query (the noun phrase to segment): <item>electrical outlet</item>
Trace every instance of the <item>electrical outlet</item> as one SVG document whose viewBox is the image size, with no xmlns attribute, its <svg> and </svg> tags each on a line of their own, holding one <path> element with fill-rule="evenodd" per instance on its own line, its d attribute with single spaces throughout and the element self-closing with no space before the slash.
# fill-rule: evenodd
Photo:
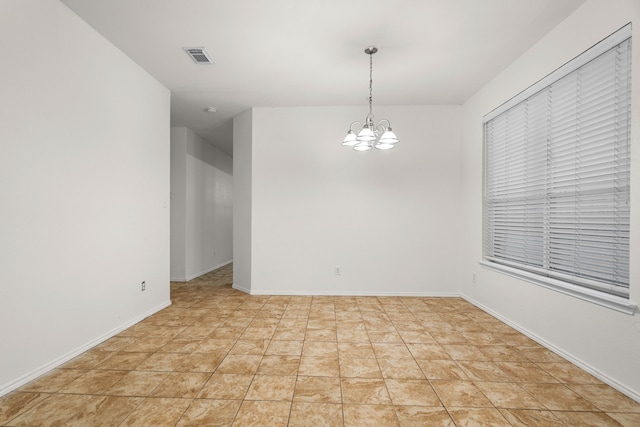
<svg viewBox="0 0 640 427">
<path fill-rule="evenodd" d="M 141 291 L 145 291 L 146 287 L 146 281 L 142 281 L 141 284 Z"/>
<path fill-rule="evenodd" d="M 341 270 L 339 266 L 336 266 L 335 269 L 335 275 L 339 275 L 341 274 Z"/>
</svg>

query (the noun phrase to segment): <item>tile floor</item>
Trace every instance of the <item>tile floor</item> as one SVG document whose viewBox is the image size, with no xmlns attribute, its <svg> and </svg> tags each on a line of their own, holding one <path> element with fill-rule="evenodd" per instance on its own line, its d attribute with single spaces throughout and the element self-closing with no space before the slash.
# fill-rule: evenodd
<svg viewBox="0 0 640 427">
<path fill-rule="evenodd" d="M 231 265 L 187 283 L 171 284 L 172 305 L 60 367 L 0 399 L 0 426 L 373 426 L 640 426 L 640 405 L 462 299 L 450 298 L 250 296 L 231 289 Z"/>
</svg>

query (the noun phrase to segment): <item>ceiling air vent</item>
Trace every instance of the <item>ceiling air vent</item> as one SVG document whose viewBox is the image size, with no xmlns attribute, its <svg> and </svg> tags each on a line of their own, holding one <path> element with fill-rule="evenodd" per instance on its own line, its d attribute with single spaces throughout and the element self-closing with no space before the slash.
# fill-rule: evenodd
<svg viewBox="0 0 640 427">
<path fill-rule="evenodd" d="M 192 59 L 196 64 L 213 64 L 215 63 L 207 51 L 202 47 L 198 47 L 194 48 L 182 48 Z"/>
</svg>

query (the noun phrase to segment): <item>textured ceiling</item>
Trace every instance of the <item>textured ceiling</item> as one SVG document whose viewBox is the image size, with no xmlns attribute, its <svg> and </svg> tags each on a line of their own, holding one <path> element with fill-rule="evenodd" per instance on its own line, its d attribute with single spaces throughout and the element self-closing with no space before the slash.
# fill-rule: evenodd
<svg viewBox="0 0 640 427">
<path fill-rule="evenodd" d="M 62 0 L 65 4 L 170 90 L 172 126 L 186 126 L 227 153 L 232 154 L 232 116 L 251 107 L 366 105 L 368 94 L 368 57 L 363 51 L 370 44 L 380 49 L 374 57 L 374 105 L 462 104 L 498 73 L 582 4 L 583 0 L 199 0 Z M 202 46 L 206 48 L 215 61 L 216 65 L 196 65 L 181 48 Z M 217 114 L 203 112 L 208 106 L 217 107 Z"/>
</svg>

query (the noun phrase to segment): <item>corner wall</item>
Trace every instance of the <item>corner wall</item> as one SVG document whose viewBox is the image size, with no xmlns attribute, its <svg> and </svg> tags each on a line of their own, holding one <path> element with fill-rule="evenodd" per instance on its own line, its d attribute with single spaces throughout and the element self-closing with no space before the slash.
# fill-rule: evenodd
<svg viewBox="0 0 640 427">
<path fill-rule="evenodd" d="M 0 2 L 0 51 L 3 59 L 0 86 L 0 233 L 0 394 L 1 396 L 169 304 L 169 91 L 57 0 Z M 141 291 L 141 282 L 146 281 L 146 291 Z"/>
<path fill-rule="evenodd" d="M 458 106 L 405 106 L 401 107 L 376 107 L 376 117 L 390 120 L 401 141 L 395 150 L 359 153 L 340 145 L 351 121 L 365 118 L 367 107 L 256 108 L 252 110 L 251 161 L 251 212 L 250 293 L 255 294 L 407 295 L 459 295 L 460 289 L 456 279 L 458 234 L 461 136 L 459 126 L 462 108 Z M 241 160 L 234 146 L 234 162 Z M 236 266 L 240 260 L 234 255 Z"/>
<path fill-rule="evenodd" d="M 233 287 L 248 293 L 251 293 L 252 261 L 252 184 L 253 180 L 252 167 L 252 139 L 253 129 L 252 120 L 253 110 L 247 110 L 233 118 L 233 168 L 234 172 L 233 189 L 234 196 L 233 201 L 233 256 L 234 260 L 233 273 Z"/>
<path fill-rule="evenodd" d="M 638 303 L 640 299 L 640 217 L 640 140 L 638 136 L 640 129 L 640 4 L 635 0 L 621 0 L 614 3 L 592 0 L 587 2 L 464 104 L 462 165 L 463 177 L 463 203 L 461 207 L 463 232 L 460 256 L 460 280 L 463 294 L 467 299 L 488 310 L 532 337 L 550 347 L 630 396 L 640 401 L 640 319 L 637 311 L 633 317 L 480 267 L 478 263 L 482 258 L 482 205 L 483 147 L 482 116 L 490 111 L 629 22 L 633 20 L 632 170 L 631 257 L 631 300 Z"/>
<path fill-rule="evenodd" d="M 171 281 L 188 281 L 231 262 L 233 258 L 232 223 L 232 158 L 203 140 L 190 129 L 182 127 L 173 127 L 171 131 L 171 202 Z"/>
</svg>

